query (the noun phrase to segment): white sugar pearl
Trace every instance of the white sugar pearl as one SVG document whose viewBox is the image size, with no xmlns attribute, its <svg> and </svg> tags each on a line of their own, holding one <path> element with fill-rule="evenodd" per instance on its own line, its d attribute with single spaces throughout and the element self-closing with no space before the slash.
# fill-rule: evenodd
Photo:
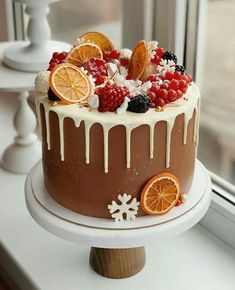
<svg viewBox="0 0 235 290">
<path fill-rule="evenodd" d="M 180 197 L 181 202 L 184 203 L 186 202 L 187 198 L 187 194 L 181 194 Z"/>
</svg>

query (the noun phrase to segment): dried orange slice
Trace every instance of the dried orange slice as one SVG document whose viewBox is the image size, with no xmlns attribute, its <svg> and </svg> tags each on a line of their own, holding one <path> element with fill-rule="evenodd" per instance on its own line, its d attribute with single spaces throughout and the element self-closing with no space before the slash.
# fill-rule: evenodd
<svg viewBox="0 0 235 290">
<path fill-rule="evenodd" d="M 89 32 L 82 34 L 79 38 L 86 42 L 90 42 L 95 44 L 99 46 L 101 50 L 110 51 L 114 49 L 114 46 L 111 40 L 105 35 L 99 32 Z"/>
<path fill-rule="evenodd" d="M 145 186 L 141 194 L 141 206 L 143 210 L 147 213 L 151 215 L 161 215 L 167 213 L 176 203 L 180 196 L 179 183 L 178 179 L 172 174 L 168 173 L 161 173 L 151 178 Z"/>
<path fill-rule="evenodd" d="M 83 63 L 90 60 L 91 58 L 95 58 L 102 59 L 103 57 L 103 55 L 101 49 L 96 44 L 90 43 L 83 43 L 74 47 L 68 54 L 66 58 L 67 63 L 71 63 L 77 66 L 82 66 Z"/>
<path fill-rule="evenodd" d="M 134 49 L 132 54 L 131 57 L 128 69 L 128 73 L 132 79 L 139 79 L 144 73 L 146 69 L 148 61 L 148 50 L 146 42 L 143 40 L 141 41 L 139 41 Z"/>
<path fill-rule="evenodd" d="M 81 69 L 76 66 L 66 63 L 62 63 L 64 64 L 57 65 L 50 74 L 49 79 L 49 85 L 53 92 L 64 102 L 69 104 L 74 103 L 79 103 L 83 102 L 91 95 L 92 91 L 92 86 L 91 82 L 89 78 Z"/>
</svg>

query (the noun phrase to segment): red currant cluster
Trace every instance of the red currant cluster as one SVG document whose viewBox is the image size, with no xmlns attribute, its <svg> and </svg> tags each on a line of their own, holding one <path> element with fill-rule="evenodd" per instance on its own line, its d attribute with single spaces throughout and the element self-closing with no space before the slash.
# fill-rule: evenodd
<svg viewBox="0 0 235 290">
<path fill-rule="evenodd" d="M 120 87 L 115 84 L 106 83 L 105 87 L 101 87 L 96 90 L 96 93 L 99 97 L 99 106 L 98 110 L 101 112 L 106 112 L 108 111 L 113 112 L 117 110 L 121 105 L 123 103 L 126 96 L 129 96 L 130 92 L 129 91 L 126 87 Z"/>
<path fill-rule="evenodd" d="M 92 75 L 96 80 L 95 83 L 97 85 L 103 84 L 105 80 L 105 76 L 107 76 L 107 65 L 105 61 L 100 59 L 93 58 L 83 64 L 84 69 L 88 71 L 88 74 Z"/>
<path fill-rule="evenodd" d="M 151 59 L 151 62 L 157 65 L 159 65 L 161 61 L 163 54 L 164 56 L 165 50 L 162 48 L 158 48 L 155 50 L 155 54 L 154 58 Z"/>
<path fill-rule="evenodd" d="M 60 52 L 54 52 L 51 59 L 49 63 L 49 66 L 47 70 L 50 71 L 51 71 L 55 68 L 54 67 L 61 63 L 63 63 L 68 53 L 67 52 L 63 52 L 59 53 Z"/>
<path fill-rule="evenodd" d="M 120 52 L 117 50 L 107 51 L 103 50 L 103 58 L 104 60 L 119 59 L 120 55 Z"/>
<path fill-rule="evenodd" d="M 151 99 L 152 101 L 152 106 L 153 108 L 158 106 L 162 107 L 168 103 L 175 101 L 183 96 L 184 93 L 186 93 L 188 86 L 192 81 L 192 79 L 191 75 L 183 75 L 179 72 L 166 72 L 165 74 L 160 77 L 163 83 L 159 84 L 158 83 L 159 79 L 160 78 L 153 75 L 148 78 L 152 83 L 152 87 L 149 90 L 147 94 Z"/>
</svg>

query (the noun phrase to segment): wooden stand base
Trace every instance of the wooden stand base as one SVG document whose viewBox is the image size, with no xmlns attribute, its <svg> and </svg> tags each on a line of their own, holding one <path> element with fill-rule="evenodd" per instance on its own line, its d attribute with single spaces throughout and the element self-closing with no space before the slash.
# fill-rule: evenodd
<svg viewBox="0 0 235 290">
<path fill-rule="evenodd" d="M 142 270 L 144 266 L 146 261 L 145 248 L 141 247 L 124 249 L 109 249 L 92 247 L 90 253 L 90 264 L 93 270 L 99 274 L 105 277 L 117 279 L 130 277 L 136 274 Z"/>
</svg>

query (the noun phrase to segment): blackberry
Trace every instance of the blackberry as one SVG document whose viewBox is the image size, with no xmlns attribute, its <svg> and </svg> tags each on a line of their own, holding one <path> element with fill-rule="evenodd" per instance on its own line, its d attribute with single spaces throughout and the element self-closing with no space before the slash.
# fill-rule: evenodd
<svg viewBox="0 0 235 290">
<path fill-rule="evenodd" d="M 179 71 L 183 76 L 185 73 L 185 67 L 182 65 L 176 65 L 175 67 L 175 71 Z"/>
<path fill-rule="evenodd" d="M 167 51 L 163 54 L 162 58 L 167 60 L 171 60 L 175 62 L 176 64 L 177 62 L 177 58 L 175 54 L 171 51 Z"/>
<path fill-rule="evenodd" d="M 128 104 L 128 106 L 127 110 L 132 112 L 139 113 L 143 113 L 147 112 L 150 107 L 152 102 L 150 98 L 148 96 L 144 95 L 138 95 L 134 97 L 133 97 Z"/>
<path fill-rule="evenodd" d="M 56 101 L 60 99 L 54 94 L 54 93 L 51 89 L 50 87 L 47 94 L 48 95 L 48 99 L 51 101 Z"/>
</svg>

